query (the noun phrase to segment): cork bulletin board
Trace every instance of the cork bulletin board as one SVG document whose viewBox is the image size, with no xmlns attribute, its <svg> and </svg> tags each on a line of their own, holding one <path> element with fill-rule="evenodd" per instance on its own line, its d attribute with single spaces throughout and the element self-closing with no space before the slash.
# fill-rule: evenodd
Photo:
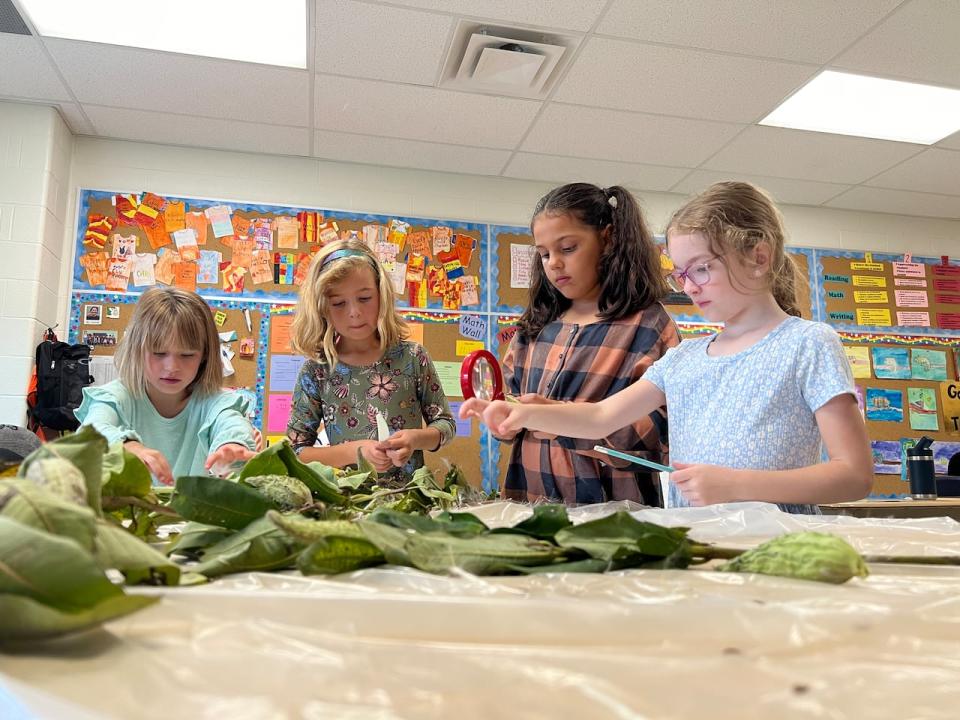
<svg viewBox="0 0 960 720">
<path fill-rule="evenodd" d="M 938 258 L 870 253 L 817 250 L 817 289 L 821 320 L 844 330 L 868 332 L 880 328 L 908 333 L 933 333 L 945 335 L 960 335 L 960 266 L 950 262 L 948 258 Z"/>
</svg>

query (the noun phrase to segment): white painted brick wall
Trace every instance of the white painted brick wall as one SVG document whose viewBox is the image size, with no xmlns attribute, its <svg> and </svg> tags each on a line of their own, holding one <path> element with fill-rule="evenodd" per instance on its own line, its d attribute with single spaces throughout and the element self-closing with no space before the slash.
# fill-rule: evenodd
<svg viewBox="0 0 960 720">
<path fill-rule="evenodd" d="M 45 327 L 57 323 L 66 305 L 62 292 L 61 261 L 65 239 L 64 231 L 72 154 L 72 137 L 55 110 L 41 106 L 0 102 L 0 423 L 25 424 L 25 392 L 33 365 L 35 349 Z"/>
</svg>

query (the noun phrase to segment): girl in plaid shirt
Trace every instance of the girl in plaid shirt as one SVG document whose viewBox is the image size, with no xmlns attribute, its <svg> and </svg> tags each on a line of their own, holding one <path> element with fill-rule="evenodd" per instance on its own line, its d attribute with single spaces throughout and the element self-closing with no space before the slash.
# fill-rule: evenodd
<svg viewBox="0 0 960 720">
<path fill-rule="evenodd" d="M 530 403 L 566 403 L 602 400 L 637 381 L 651 364 L 679 341 L 677 328 L 659 301 L 667 290 L 660 266 L 659 253 L 633 196 L 622 187 L 601 188 L 587 183 L 573 183 L 554 189 L 540 200 L 534 211 L 531 228 L 540 263 L 534 263 L 529 302 L 504 361 L 504 374 L 511 393 Z M 627 499 L 652 505 L 662 504 L 656 479 L 641 467 L 599 455 L 591 449 L 596 442 L 520 430 L 497 438 L 513 445 L 504 488 L 505 497 L 522 500 L 550 499 L 575 504 Z M 660 407 L 605 437 L 607 445 L 664 463 L 666 457 L 666 410 Z"/>
</svg>

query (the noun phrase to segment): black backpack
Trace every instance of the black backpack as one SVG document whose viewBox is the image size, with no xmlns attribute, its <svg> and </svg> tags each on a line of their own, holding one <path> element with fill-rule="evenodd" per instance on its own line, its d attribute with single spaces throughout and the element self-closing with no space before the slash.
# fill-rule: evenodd
<svg viewBox="0 0 960 720">
<path fill-rule="evenodd" d="M 35 433 L 40 428 L 49 428 L 55 430 L 76 430 L 80 425 L 73 411 L 81 405 L 83 388 L 95 380 L 89 373 L 90 346 L 83 344 L 73 345 L 58 341 L 52 331 L 48 331 L 43 342 L 38 345 L 36 351 L 36 390 L 28 398 L 30 427 Z"/>
</svg>

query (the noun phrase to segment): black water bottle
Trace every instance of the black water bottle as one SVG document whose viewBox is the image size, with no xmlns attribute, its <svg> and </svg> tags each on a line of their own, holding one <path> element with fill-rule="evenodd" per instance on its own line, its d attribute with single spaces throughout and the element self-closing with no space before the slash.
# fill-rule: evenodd
<svg viewBox="0 0 960 720">
<path fill-rule="evenodd" d="M 907 449 L 907 473 L 909 481 L 911 497 L 917 500 L 928 500 L 937 499 L 935 472 L 933 454 L 930 448 L 933 439 L 923 435 L 915 446 Z"/>
</svg>

